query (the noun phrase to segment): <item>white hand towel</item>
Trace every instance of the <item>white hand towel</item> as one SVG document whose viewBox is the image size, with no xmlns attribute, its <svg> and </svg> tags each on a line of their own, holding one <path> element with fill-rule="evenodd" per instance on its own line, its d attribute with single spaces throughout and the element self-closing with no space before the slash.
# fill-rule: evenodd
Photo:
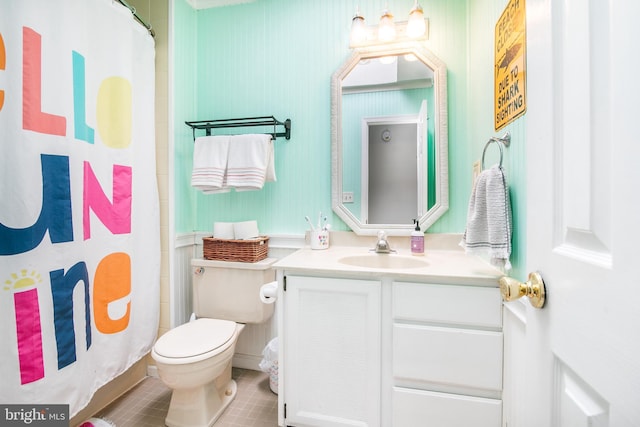
<svg viewBox="0 0 640 427">
<path fill-rule="evenodd" d="M 488 254 L 493 264 L 507 270 L 511 268 L 509 260 L 511 252 L 512 225 L 511 220 L 511 210 L 508 187 L 502 167 L 495 165 L 489 169 L 482 172 L 477 179 L 469 203 L 466 229 L 460 245 L 469 253 L 483 253 Z"/>
<path fill-rule="evenodd" d="M 229 147 L 229 155 L 227 167 L 226 185 L 234 188 L 238 191 L 256 190 L 261 189 L 266 181 L 275 181 L 274 156 L 274 152 L 273 143 L 271 135 L 265 134 L 247 134 L 243 135 L 235 135 L 231 137 Z"/>
<path fill-rule="evenodd" d="M 206 193 L 218 191 L 223 188 L 229 151 L 229 136 L 221 135 L 219 136 L 205 136 L 196 138 L 194 149 L 193 166 L 191 180 L 191 185 L 196 188 Z"/>
</svg>

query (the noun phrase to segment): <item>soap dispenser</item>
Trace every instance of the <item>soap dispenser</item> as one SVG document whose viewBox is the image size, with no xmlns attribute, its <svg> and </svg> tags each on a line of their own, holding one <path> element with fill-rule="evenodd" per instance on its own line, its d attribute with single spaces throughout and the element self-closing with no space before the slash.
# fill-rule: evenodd
<svg viewBox="0 0 640 427">
<path fill-rule="evenodd" d="M 411 234 L 411 251 L 412 255 L 424 255 L 424 233 L 420 229 L 418 220 L 414 218 L 415 228 Z"/>
</svg>

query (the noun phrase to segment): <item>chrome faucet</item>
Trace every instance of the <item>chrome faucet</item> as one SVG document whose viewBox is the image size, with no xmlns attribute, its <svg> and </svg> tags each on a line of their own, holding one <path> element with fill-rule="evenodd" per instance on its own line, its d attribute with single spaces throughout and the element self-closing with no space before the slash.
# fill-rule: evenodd
<svg viewBox="0 0 640 427">
<path fill-rule="evenodd" d="M 386 233 L 384 230 L 380 230 L 377 235 L 377 241 L 375 247 L 371 251 L 382 254 L 386 254 L 391 253 L 396 251 L 392 250 L 387 239 Z"/>
</svg>

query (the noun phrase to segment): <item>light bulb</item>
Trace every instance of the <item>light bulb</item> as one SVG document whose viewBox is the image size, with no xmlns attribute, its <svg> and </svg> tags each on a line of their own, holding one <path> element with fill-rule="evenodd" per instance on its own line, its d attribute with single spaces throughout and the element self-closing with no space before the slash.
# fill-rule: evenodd
<svg viewBox="0 0 640 427">
<path fill-rule="evenodd" d="M 378 29 L 378 36 L 379 40 L 384 41 L 390 41 L 394 39 L 396 35 L 395 25 L 393 21 L 393 16 L 388 9 L 385 9 L 381 17 Z"/>
<path fill-rule="evenodd" d="M 422 7 L 416 1 L 409 15 L 409 19 L 407 25 L 407 36 L 412 37 L 419 37 L 425 34 L 426 28 L 423 11 Z"/>
<path fill-rule="evenodd" d="M 366 40 L 366 30 L 364 18 L 360 14 L 359 10 L 357 10 L 355 15 L 352 20 L 351 34 L 350 35 L 351 44 L 360 44 Z"/>
</svg>

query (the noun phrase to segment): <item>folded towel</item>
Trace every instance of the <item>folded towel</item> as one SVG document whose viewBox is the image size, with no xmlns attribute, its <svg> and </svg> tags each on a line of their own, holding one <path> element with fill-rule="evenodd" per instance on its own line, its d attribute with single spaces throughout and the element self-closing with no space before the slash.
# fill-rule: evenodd
<svg viewBox="0 0 640 427">
<path fill-rule="evenodd" d="M 274 149 L 271 135 L 264 134 L 233 135 L 230 140 L 226 178 L 226 185 L 234 188 L 238 191 L 243 191 L 261 189 L 266 181 L 275 181 L 274 154 Z"/>
<path fill-rule="evenodd" d="M 488 254 L 493 264 L 507 270 L 511 268 L 510 262 L 512 230 L 511 210 L 508 187 L 502 167 L 495 165 L 489 169 L 482 171 L 476 181 L 469 203 L 466 229 L 460 245 L 469 253 L 483 253 Z"/>
<path fill-rule="evenodd" d="M 206 193 L 219 191 L 223 191 L 225 174 L 227 166 L 230 136 L 221 135 L 219 136 L 205 136 L 196 138 L 194 149 L 192 174 L 191 181 L 192 186 Z"/>
</svg>

